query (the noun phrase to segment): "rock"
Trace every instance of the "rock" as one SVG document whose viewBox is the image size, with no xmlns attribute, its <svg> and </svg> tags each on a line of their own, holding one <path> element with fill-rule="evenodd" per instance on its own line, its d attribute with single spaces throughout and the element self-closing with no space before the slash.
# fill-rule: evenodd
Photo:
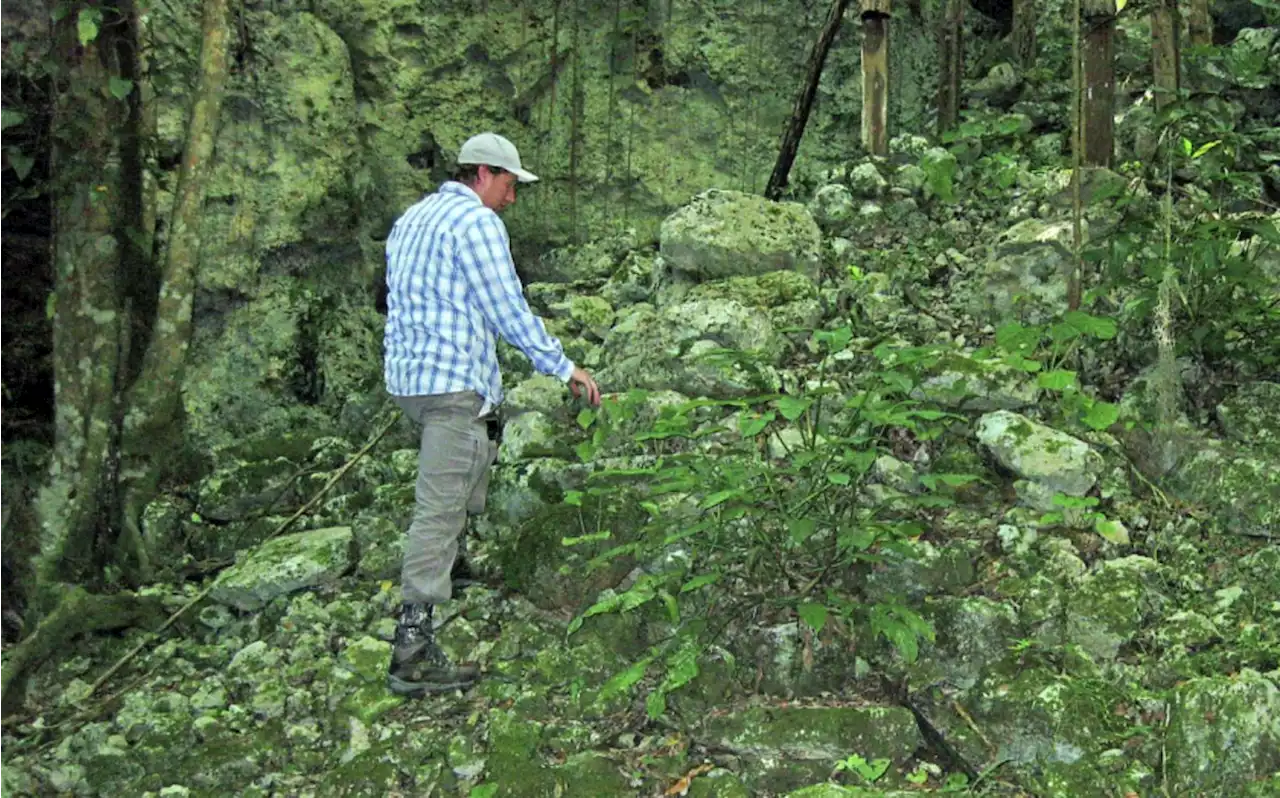
<svg viewBox="0 0 1280 798">
<path fill-rule="evenodd" d="M 598 296 L 586 296 L 576 295 L 570 298 L 568 305 L 569 316 L 580 325 L 582 330 L 596 340 L 603 340 L 614 320 L 614 310 L 608 301 Z"/>
<path fill-rule="evenodd" d="M 1216 417 L 1229 438 L 1239 443 L 1269 447 L 1280 447 L 1280 382 L 1257 382 L 1244 385 L 1217 406 Z"/>
<path fill-rule="evenodd" d="M 269 541 L 223 573 L 209 595 L 212 600 L 231 605 L 244 612 L 261 608 L 274 598 L 299 590 L 335 581 L 352 563 L 353 536 L 351 527 L 335 527 L 289 534 Z"/>
<path fill-rule="evenodd" d="M 944 200 L 951 200 L 952 182 L 959 169 L 959 163 L 956 155 L 946 149 L 939 147 L 932 147 L 925 151 L 921 157 L 920 167 L 926 178 L 925 189 L 925 195 L 926 199 L 937 196 Z"/>
<path fill-rule="evenodd" d="M 1227 49 L 1226 70 L 1232 81 L 1243 87 L 1260 90 L 1269 88 L 1278 82 L 1276 75 L 1280 68 L 1280 33 L 1274 26 L 1242 28 Z"/>
<path fill-rule="evenodd" d="M 528 282 L 573 283 L 607 278 L 614 274 L 628 252 L 636 247 L 634 230 L 622 235 L 591 241 L 580 245 L 558 248 L 548 253 L 535 263 L 524 267 L 527 274 L 523 275 Z"/>
<path fill-rule="evenodd" d="M 658 310 L 642 304 L 629 308 L 610 332 L 604 345 L 609 365 L 601 371 L 598 379 L 612 390 L 623 391 L 635 388 L 654 390 L 676 390 L 689 395 L 731 398 L 776 389 L 777 377 L 771 366 L 781 354 L 782 342 L 765 314 L 729 299 L 703 299 L 684 302 Z M 720 348 L 741 352 L 748 362 L 709 359 L 707 355 Z"/>
<path fill-rule="evenodd" d="M 809 277 L 794 271 L 776 271 L 756 276 L 736 277 L 703 283 L 692 287 L 683 297 L 684 301 L 721 299 L 734 301 L 746 306 L 767 309 L 778 308 L 789 303 L 805 300 L 811 300 L 817 298 L 817 288 Z"/>
<path fill-rule="evenodd" d="M 892 185 L 896 188 L 901 188 L 914 194 L 923 191 L 927 181 L 927 175 L 921 167 L 914 164 L 905 164 L 895 172 L 892 179 Z"/>
<path fill-rule="evenodd" d="M 379 514 L 372 517 L 362 514 L 357 520 L 354 529 L 360 557 L 357 573 L 363 577 L 376 580 L 395 579 L 400 575 L 403 561 L 403 550 L 406 528 Z M 412 502 L 416 476 L 406 478 L 406 497 Z M 402 512 L 406 519 L 412 514 L 411 504 Z M 418 453 L 414 452 L 415 468 Z"/>
<path fill-rule="evenodd" d="M 1079 581 L 1075 588 L 1066 594 L 1067 613 L 1066 638 L 1095 660 L 1101 662 L 1115 660 L 1122 646 L 1132 641 L 1142 629 L 1146 621 L 1155 615 L 1163 601 L 1159 586 L 1160 565 L 1148 557 L 1129 556 L 1118 559 L 1105 561 Z"/>
<path fill-rule="evenodd" d="M 866 199 L 873 199 L 882 196 L 889 184 L 879 171 L 874 163 L 865 162 L 858 165 L 850 172 L 849 179 L 850 188 L 854 196 Z"/>
<path fill-rule="evenodd" d="M 1246 668 L 1234 676 L 1215 676 L 1192 679 L 1176 688 L 1170 709 L 1169 728 L 1165 739 L 1169 789 L 1176 795 L 1242 795 L 1247 786 L 1270 776 L 1280 769 L 1280 693 L 1274 680 Z"/>
<path fill-rule="evenodd" d="M 1019 318 L 1033 324 L 1046 322 L 1065 306 L 1066 277 L 1071 257 L 1072 227 L 1068 221 L 1050 223 L 1034 218 L 1023 220 L 1003 233 L 994 245 L 992 254 L 984 266 L 968 309 L 974 316 L 997 323 Z"/>
<path fill-rule="evenodd" d="M 831 783 L 815 784 L 790 793 L 785 798 L 917 798 L 922 793 L 896 790 L 884 790 L 872 788 L 852 787 L 847 787 Z"/>
<path fill-rule="evenodd" d="M 817 276 L 822 233 L 804 206 L 794 203 L 775 202 L 741 192 L 712 189 L 699 195 L 689 204 L 673 213 L 662 223 L 660 251 L 669 266 L 700 281 L 744 275 L 756 275 L 778 270 L 792 270 Z"/>
<path fill-rule="evenodd" d="M 736 774 L 723 768 L 716 768 L 708 772 L 698 776 L 692 782 L 687 793 L 687 798 L 750 798 L 751 794 Z"/>
<path fill-rule="evenodd" d="M 631 251 L 626 254 L 621 263 L 599 291 L 599 295 L 615 307 L 649 301 L 659 284 L 663 266 L 660 258 L 650 251 Z"/>
<path fill-rule="evenodd" d="M 520 382 L 507 393 L 503 403 L 504 411 L 513 414 L 525 411 L 536 411 L 550 416 L 566 407 L 567 388 L 565 384 L 554 376 L 538 374 Z"/>
<path fill-rule="evenodd" d="M 512 463 L 522 460 L 545 457 L 568 458 L 572 453 L 572 448 L 563 438 L 565 427 L 555 423 L 543 413 L 534 411 L 520 413 L 508 418 L 505 423 L 498 457 L 504 462 Z"/>
<path fill-rule="evenodd" d="M 1030 406 L 1035 402 L 1039 390 L 1033 379 L 1025 372 L 996 361 L 983 362 L 963 357 L 945 358 L 939 362 L 940 373 L 927 377 L 912 392 L 912 398 L 932 402 L 952 409 L 976 411 L 1015 410 Z"/>
<path fill-rule="evenodd" d="M 1188 447 L 1193 453 L 1188 460 L 1178 465 L 1167 480 L 1166 489 L 1183 500 L 1205 505 L 1214 519 L 1226 529 L 1239 531 L 1247 534 L 1272 535 L 1280 528 L 1280 457 L 1264 448 L 1249 448 L 1202 437 L 1199 447 Z"/>
<path fill-rule="evenodd" d="M 854 202 L 852 192 L 844 184 L 831 184 L 819 187 L 808 206 L 809 211 L 820 228 L 828 232 L 842 231 L 854 216 Z"/>
<path fill-rule="evenodd" d="M 1007 62 L 995 65 L 984 78 L 978 81 L 969 91 L 969 96 L 986 101 L 993 108 L 1006 109 L 1012 107 L 1019 98 L 1023 87 L 1023 80 L 1013 65 Z"/>
<path fill-rule="evenodd" d="M 1060 133 L 1049 133 L 1037 137 L 1032 145 L 1032 153 L 1036 163 L 1053 167 L 1059 165 L 1064 151 L 1064 136 Z"/>
<path fill-rule="evenodd" d="M 915 720 L 909 711 L 900 707 L 754 707 L 742 711 L 708 717 L 704 722 L 701 738 L 743 757 L 757 789 L 777 792 L 798 787 L 826 776 L 837 761 L 855 752 L 867 760 L 885 758 L 896 764 L 904 763 L 922 742 Z"/>
<path fill-rule="evenodd" d="M 1009 641 L 1017 637 L 1019 619 L 1012 605 L 981 597 L 957 597 L 943 596 L 927 605 L 927 618 L 933 625 L 937 636 L 934 643 L 922 642 L 918 661 L 907 672 L 911 674 L 910 683 L 918 690 L 937 684 L 945 684 L 958 690 L 967 690 L 975 686 L 1006 654 Z"/>
<path fill-rule="evenodd" d="M 1048 490 L 1081 497 L 1095 485 L 1104 465 L 1101 457 L 1084 442 L 1010 411 L 997 411 L 980 417 L 977 427 L 978 440 L 990 450 L 997 460 L 1020 477 L 1038 483 Z"/>
</svg>

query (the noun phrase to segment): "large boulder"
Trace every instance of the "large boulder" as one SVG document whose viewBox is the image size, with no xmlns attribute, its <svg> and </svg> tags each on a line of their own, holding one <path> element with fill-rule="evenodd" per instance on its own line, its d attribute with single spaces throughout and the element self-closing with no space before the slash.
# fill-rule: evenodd
<svg viewBox="0 0 1280 798">
<path fill-rule="evenodd" d="M 974 316 L 995 322 L 1018 319 L 1035 324 L 1046 322 L 1066 304 L 1067 273 L 1070 267 L 1073 235 L 1070 221 L 1047 222 L 1036 218 L 1021 221 L 1000 235 L 983 267 L 969 305 L 969 310 Z"/>
<path fill-rule="evenodd" d="M 807 209 L 798 203 L 776 202 L 741 192 L 713 189 L 699 195 L 690 203 L 665 219 L 661 226 L 660 251 L 669 266 L 676 271 L 700 281 L 743 275 L 756 275 L 778 270 L 792 270 L 816 276 L 819 265 L 821 232 Z"/>
<path fill-rule="evenodd" d="M 351 527 L 333 527 L 290 534 L 268 541 L 223 573 L 210 593 L 212 601 L 230 605 L 242 611 L 251 611 L 263 607 L 273 599 L 296 591 L 336 581 L 348 568 L 352 561 L 353 549 L 353 535 Z"/>
<path fill-rule="evenodd" d="M 1280 769 L 1280 691 L 1273 680 L 1249 669 L 1238 674 L 1193 679 L 1177 688 L 1174 695 L 1166 739 L 1169 789 L 1176 795 L 1242 795 L 1249 784 L 1267 778 Z"/>
</svg>

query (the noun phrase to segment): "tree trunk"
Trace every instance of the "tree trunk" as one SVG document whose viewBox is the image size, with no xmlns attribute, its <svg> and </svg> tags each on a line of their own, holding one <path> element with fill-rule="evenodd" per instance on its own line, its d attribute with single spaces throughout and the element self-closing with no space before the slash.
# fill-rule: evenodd
<svg viewBox="0 0 1280 798">
<path fill-rule="evenodd" d="M 963 20 L 965 0 L 944 0 L 944 15 L 939 28 L 939 56 L 940 62 L 937 98 L 937 133 L 940 135 L 955 128 L 959 118 L 960 92 L 963 69 Z"/>
<path fill-rule="evenodd" d="M 1209 0 L 1190 0 L 1188 18 L 1189 35 L 1190 43 L 1193 47 L 1207 47 L 1212 45 L 1213 28 Z"/>
<path fill-rule="evenodd" d="M 1176 100 L 1180 86 L 1179 35 L 1180 23 L 1176 0 L 1158 0 L 1151 13 L 1150 21 L 1152 41 L 1153 71 L 1155 90 L 1155 107 L 1161 109 Z"/>
<path fill-rule="evenodd" d="M 862 24 L 863 28 L 862 57 L 863 104 L 862 113 L 862 144 L 872 155 L 883 156 L 888 155 L 888 97 L 889 75 L 889 0 L 862 0 Z"/>
<path fill-rule="evenodd" d="M 806 77 L 795 103 L 792 114 L 780 146 L 778 158 L 765 190 L 765 196 L 770 199 L 778 199 L 787 184 L 790 169 L 794 161 L 808 119 L 827 55 L 838 31 L 850 0 L 834 0 L 825 23 L 809 55 Z"/>
<path fill-rule="evenodd" d="M 1011 39 L 1015 60 L 1024 70 L 1034 66 L 1037 55 L 1037 41 L 1036 37 L 1037 7 L 1036 0 L 1013 0 L 1013 13 Z"/>
<path fill-rule="evenodd" d="M 94 572 L 102 538 L 113 526 L 110 516 L 120 426 L 118 407 L 123 350 L 127 347 L 129 328 L 120 294 L 121 236 L 132 222 L 124 214 L 134 203 L 127 197 L 133 181 L 123 174 L 126 163 L 136 162 L 121 149 L 129 140 L 120 133 L 128 127 L 130 106 L 104 90 L 121 71 L 112 37 L 122 35 L 123 26 L 103 26 L 86 44 L 78 41 L 79 13 L 89 19 L 105 17 L 103 5 L 92 3 L 76 7 L 58 23 L 53 39 L 66 69 L 63 92 L 55 99 L 52 126 L 52 195 L 55 199 L 53 254 L 55 270 L 53 336 L 53 364 L 55 379 L 55 440 L 50 477 L 39 501 L 42 531 L 41 549 L 35 558 L 36 589 L 49 588 L 58 581 L 85 577 Z M 43 596 L 32 595 L 37 611 L 48 608 Z"/>
<path fill-rule="evenodd" d="M 139 529 L 142 512 L 154 495 L 156 482 L 169 454 L 180 445 L 181 425 L 180 391 L 192 330 L 192 307 L 199 262 L 201 211 L 228 71 L 229 40 L 227 0 L 204 0 L 199 77 L 189 116 L 186 139 L 169 226 L 168 245 L 161 278 L 155 319 L 139 377 L 130 390 L 125 427 L 125 452 L 127 468 L 121 476 L 126 499 L 122 519 L 126 542 L 142 578 L 149 576 L 150 567 Z"/>
<path fill-rule="evenodd" d="M 1113 34 L 1115 26 L 1116 0 L 1083 0 L 1085 35 L 1083 50 L 1083 72 L 1084 84 L 1083 113 L 1084 160 L 1087 165 L 1110 167 L 1113 155 L 1114 99 L 1114 75 Z"/>
</svg>

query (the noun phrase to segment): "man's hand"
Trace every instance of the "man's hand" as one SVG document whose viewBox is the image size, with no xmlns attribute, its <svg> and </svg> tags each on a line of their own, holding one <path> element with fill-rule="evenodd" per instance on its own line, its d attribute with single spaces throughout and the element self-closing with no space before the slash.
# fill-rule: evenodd
<svg viewBox="0 0 1280 798">
<path fill-rule="evenodd" d="M 575 367 L 569 381 L 570 390 L 575 398 L 585 397 L 592 406 L 600 406 L 600 389 L 590 374 L 580 367 Z"/>
</svg>

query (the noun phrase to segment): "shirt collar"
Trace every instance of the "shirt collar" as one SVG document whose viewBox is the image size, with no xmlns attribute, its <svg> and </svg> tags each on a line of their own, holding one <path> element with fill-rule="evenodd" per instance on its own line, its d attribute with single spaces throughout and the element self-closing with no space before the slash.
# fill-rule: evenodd
<svg viewBox="0 0 1280 798">
<path fill-rule="evenodd" d="M 458 181 L 448 180 L 439 187 L 439 192 L 455 194 L 461 196 L 474 200 L 476 204 L 483 204 L 480 198 L 476 192 L 468 186 Z"/>
</svg>

